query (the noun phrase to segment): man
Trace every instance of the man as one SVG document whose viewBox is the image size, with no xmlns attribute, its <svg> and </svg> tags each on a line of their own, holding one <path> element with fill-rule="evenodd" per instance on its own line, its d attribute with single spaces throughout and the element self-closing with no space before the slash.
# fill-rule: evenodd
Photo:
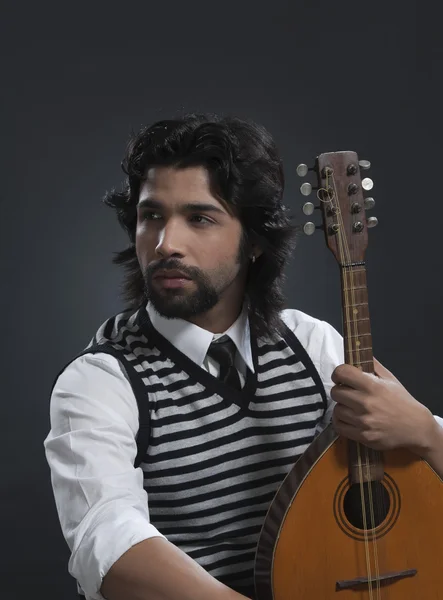
<svg viewBox="0 0 443 600">
<path fill-rule="evenodd" d="M 443 476 L 443 430 L 428 410 L 411 396 L 389 372 L 376 362 L 378 378 L 343 363 L 342 339 L 331 326 L 295 310 L 284 309 L 283 270 L 294 244 L 294 230 L 283 202 L 283 167 L 270 134 L 261 126 L 235 119 L 191 115 L 182 119 L 160 122 L 141 131 L 130 144 L 123 166 L 128 178 L 125 190 L 107 196 L 132 244 L 115 259 L 127 269 L 126 292 L 132 308 L 104 323 L 86 350 L 64 369 L 56 381 L 51 400 L 51 431 L 45 443 L 61 526 L 72 553 L 69 568 L 89 599 L 130 600 L 236 600 L 253 597 L 253 565 L 255 548 L 266 511 L 281 481 L 299 456 L 332 418 L 337 432 L 378 449 L 406 446 L 426 459 Z"/>
</svg>

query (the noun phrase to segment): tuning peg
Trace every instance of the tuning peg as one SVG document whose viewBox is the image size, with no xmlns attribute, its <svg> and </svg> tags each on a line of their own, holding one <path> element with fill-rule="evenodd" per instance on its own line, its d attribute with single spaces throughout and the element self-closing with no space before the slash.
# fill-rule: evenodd
<svg viewBox="0 0 443 600">
<path fill-rule="evenodd" d="M 301 177 L 305 177 L 307 174 L 309 170 L 308 166 L 306 164 L 302 163 L 297 166 L 296 171 L 297 175 Z"/>
<path fill-rule="evenodd" d="M 365 210 L 369 210 L 373 208 L 375 206 L 375 202 L 374 198 L 370 197 L 368 197 L 364 199 L 364 204 Z"/>
<path fill-rule="evenodd" d="M 311 193 L 313 189 L 312 185 L 309 183 L 306 182 L 302 184 L 300 188 L 301 193 L 305 196 L 309 196 Z"/>
<path fill-rule="evenodd" d="M 360 168 L 363 170 L 367 170 L 371 168 L 371 164 L 370 161 L 366 160 L 360 160 L 359 163 Z"/>
<path fill-rule="evenodd" d="M 303 226 L 303 230 L 306 235 L 311 235 L 314 233 L 316 229 L 319 229 L 324 230 L 324 229 L 323 225 L 316 225 L 312 222 L 308 222 Z"/>
<path fill-rule="evenodd" d="M 370 228 L 375 227 L 378 223 L 378 219 L 375 217 L 369 217 L 371 218 L 367 219 L 367 224 L 368 228 Z"/>
<path fill-rule="evenodd" d="M 314 223 L 312 222 L 308 222 L 303 226 L 303 230 L 306 235 L 312 235 L 314 232 L 315 234 L 316 227 Z"/>
<path fill-rule="evenodd" d="M 372 189 L 374 185 L 373 180 L 369 178 L 364 178 L 361 183 L 362 183 L 362 188 L 367 191 Z"/>
<path fill-rule="evenodd" d="M 313 214 L 314 210 L 320 207 L 315 207 L 313 203 L 311 202 L 306 202 L 303 206 L 303 213 L 308 216 Z"/>
</svg>

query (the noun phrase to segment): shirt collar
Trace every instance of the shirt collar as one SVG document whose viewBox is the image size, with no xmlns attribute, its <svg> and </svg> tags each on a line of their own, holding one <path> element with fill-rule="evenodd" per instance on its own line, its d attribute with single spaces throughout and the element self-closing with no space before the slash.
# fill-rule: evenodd
<svg viewBox="0 0 443 600">
<path fill-rule="evenodd" d="M 168 319 L 159 314 L 154 308 L 151 303 L 148 302 L 146 309 L 152 324 L 156 330 L 180 351 L 187 356 L 199 366 L 202 366 L 210 345 L 213 339 L 217 339 L 223 335 L 229 336 L 234 343 L 241 357 L 251 371 L 254 372 L 254 367 L 252 357 L 249 322 L 246 302 L 243 308 L 241 314 L 228 330 L 221 334 L 214 334 L 190 322 L 180 319 Z"/>
</svg>

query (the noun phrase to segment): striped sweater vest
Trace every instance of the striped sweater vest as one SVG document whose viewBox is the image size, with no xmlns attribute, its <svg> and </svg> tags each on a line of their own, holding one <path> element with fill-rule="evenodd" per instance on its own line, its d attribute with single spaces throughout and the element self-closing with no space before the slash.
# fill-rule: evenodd
<svg viewBox="0 0 443 600">
<path fill-rule="evenodd" d="M 253 567 L 258 538 L 269 505 L 278 487 L 296 460 L 312 441 L 327 404 L 324 388 L 317 370 L 296 336 L 283 324 L 283 333 L 273 336 L 273 341 L 250 338 L 255 373 L 248 372 L 245 385 L 241 391 L 232 389 L 193 362 L 156 331 L 144 307 L 135 312 L 125 312 L 108 319 L 100 328 L 87 348 L 80 354 L 104 352 L 114 355 L 125 368 L 139 407 L 140 435 L 149 433 L 149 442 L 136 462 L 144 470 L 144 485 L 147 492 L 151 523 L 170 541 L 195 560 L 217 579 L 250 598 L 254 598 Z"/>
</svg>

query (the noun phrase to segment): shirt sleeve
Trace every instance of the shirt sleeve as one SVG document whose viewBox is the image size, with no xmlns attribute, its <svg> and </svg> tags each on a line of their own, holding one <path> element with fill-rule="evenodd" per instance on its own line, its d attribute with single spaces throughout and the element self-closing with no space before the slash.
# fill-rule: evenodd
<svg viewBox="0 0 443 600">
<path fill-rule="evenodd" d="M 138 429 L 138 412 L 136 400 L 129 382 L 116 357 L 101 353 L 83 355 L 71 363 L 59 377 L 52 392 L 50 413 L 51 430 L 44 443 L 50 470 L 56 505 L 63 533 L 71 551 L 69 571 L 77 580 L 88 598 L 103 599 L 99 591 L 104 577 L 112 565 L 132 546 L 151 537 L 165 537 L 150 523 L 147 496 L 143 486 L 143 471 L 133 467 L 137 449 L 135 440 Z"/>
<path fill-rule="evenodd" d="M 331 398 L 330 391 L 334 384 L 331 379 L 332 374 L 336 367 L 344 362 L 343 338 L 332 325 L 294 309 L 287 309 L 282 312 L 282 317 L 287 326 L 291 329 L 305 349 L 311 359 L 319 374 L 325 390 L 327 401 L 327 408 L 321 422 L 318 424 L 316 433 L 322 431 L 330 422 L 335 404 Z"/>
<path fill-rule="evenodd" d="M 318 357 L 318 368 L 325 390 L 327 398 L 327 409 L 320 424 L 317 429 L 318 432 L 322 431 L 331 421 L 334 407 L 336 403 L 332 399 L 330 394 L 331 390 L 334 385 L 331 378 L 333 372 L 337 366 L 344 363 L 344 355 L 343 336 L 332 326 L 324 321 L 320 321 L 319 326 L 323 332 L 321 345 Z"/>
</svg>

